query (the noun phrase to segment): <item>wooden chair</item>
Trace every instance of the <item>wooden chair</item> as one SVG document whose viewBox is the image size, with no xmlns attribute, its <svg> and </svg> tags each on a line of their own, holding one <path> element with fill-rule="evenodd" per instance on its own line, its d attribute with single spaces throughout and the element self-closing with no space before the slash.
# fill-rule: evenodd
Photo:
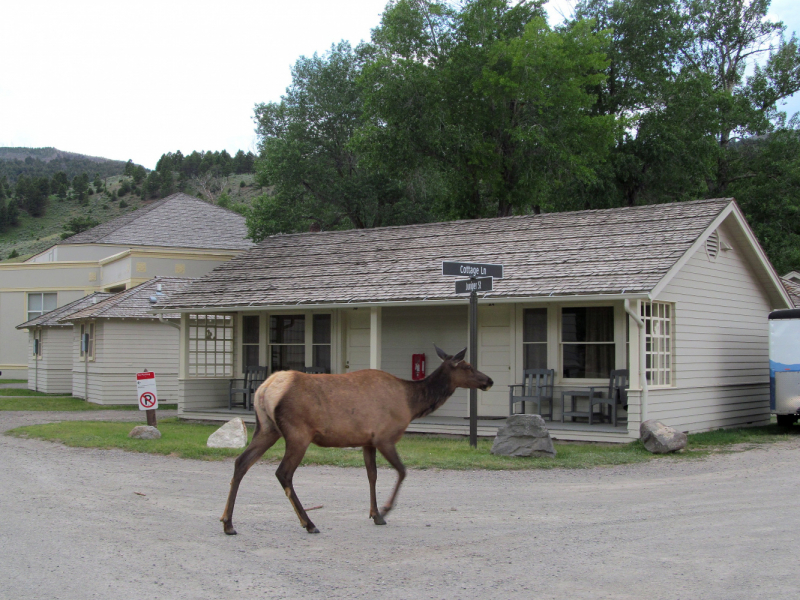
<svg viewBox="0 0 800 600">
<path fill-rule="evenodd" d="M 627 409 L 627 391 L 629 384 L 629 371 L 626 369 L 622 370 L 611 370 L 608 387 L 589 387 L 589 404 L 588 423 L 592 425 L 594 412 L 593 409 L 595 405 L 601 406 L 599 415 L 601 423 L 605 418 L 612 422 L 615 427 L 617 426 L 617 405 L 622 405 L 623 409 Z M 609 406 L 609 414 L 604 413 L 603 405 Z M 602 395 L 605 391 L 606 395 Z"/>
<path fill-rule="evenodd" d="M 510 415 L 518 414 L 514 410 L 515 404 L 522 403 L 522 411 L 525 412 L 525 402 L 530 402 L 536 404 L 538 414 L 552 421 L 553 415 L 553 388 L 555 371 L 551 369 L 525 369 L 523 373 L 523 384 L 509 385 Z M 542 413 L 542 402 L 549 402 L 549 413 Z"/>
<path fill-rule="evenodd" d="M 253 406 L 253 397 L 256 390 L 267 377 L 268 368 L 264 366 L 249 366 L 244 368 L 244 378 L 230 380 L 229 391 L 229 410 L 235 406 L 239 406 L 247 410 L 252 410 Z M 241 394 L 242 398 L 241 402 L 236 402 L 236 396 Z"/>
<path fill-rule="evenodd" d="M 327 370 L 323 367 L 304 367 L 304 372 L 308 374 L 325 374 Z"/>
</svg>

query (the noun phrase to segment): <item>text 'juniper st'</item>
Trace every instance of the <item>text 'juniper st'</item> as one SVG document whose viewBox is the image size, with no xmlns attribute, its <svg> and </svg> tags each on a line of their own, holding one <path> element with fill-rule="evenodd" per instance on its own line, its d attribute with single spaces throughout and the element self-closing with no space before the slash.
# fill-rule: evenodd
<svg viewBox="0 0 800 600">
<path fill-rule="evenodd" d="M 280 371 L 269 377 L 258 389 L 255 396 L 256 427 L 251 443 L 237 459 L 227 503 L 221 520 L 226 534 L 237 534 L 231 521 L 238 488 L 245 473 L 281 436 L 285 438 L 286 450 L 276 474 L 303 527 L 310 533 L 318 533 L 299 500 L 293 487 L 293 475 L 311 443 L 324 447 L 362 447 L 370 486 L 370 516 L 376 525 L 385 525 L 384 516 L 392 509 L 405 474 L 405 468 L 398 455 L 395 447 L 412 420 L 429 414 L 444 404 L 457 388 L 489 390 L 493 381 L 464 360 L 466 348 L 452 357 L 435 346 L 443 364 L 422 381 L 406 381 L 380 370 L 361 370 L 345 374 L 315 375 L 291 371 Z M 398 479 L 390 498 L 380 512 L 377 507 L 375 485 L 377 477 L 376 448 L 398 472 Z"/>
</svg>

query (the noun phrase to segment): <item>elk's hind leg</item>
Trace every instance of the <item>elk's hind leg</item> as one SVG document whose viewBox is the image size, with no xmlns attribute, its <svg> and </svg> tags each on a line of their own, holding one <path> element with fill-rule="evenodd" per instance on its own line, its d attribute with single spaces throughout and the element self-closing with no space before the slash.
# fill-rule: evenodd
<svg viewBox="0 0 800 600">
<path fill-rule="evenodd" d="M 398 494 L 401 485 L 406 475 L 406 470 L 399 456 L 393 443 L 380 445 L 378 449 L 387 461 L 395 468 L 398 473 L 398 479 L 391 495 L 389 499 L 381 511 L 381 515 L 384 516 L 392 510 Z"/>
<path fill-rule="evenodd" d="M 233 535 L 237 533 L 232 524 L 232 516 L 235 502 L 241 480 L 252 465 L 260 459 L 263 454 L 282 436 L 271 421 L 264 427 L 257 421 L 256 428 L 251 442 L 235 462 L 235 467 L 228 498 L 221 520 L 225 534 Z"/>
<path fill-rule="evenodd" d="M 293 487 L 293 475 L 302 460 L 310 442 L 293 436 L 285 436 L 286 442 L 286 452 L 276 472 L 276 476 L 284 490 L 286 495 L 293 507 L 302 525 L 310 533 L 319 533 L 319 531 L 309 518 L 298 498 Z"/>
<path fill-rule="evenodd" d="M 377 472 L 376 459 L 376 450 L 374 446 L 364 446 L 363 449 L 365 464 L 368 476 L 370 491 L 370 510 L 369 517 L 373 519 L 376 525 L 385 525 L 386 523 L 377 508 L 376 489 Z"/>
</svg>

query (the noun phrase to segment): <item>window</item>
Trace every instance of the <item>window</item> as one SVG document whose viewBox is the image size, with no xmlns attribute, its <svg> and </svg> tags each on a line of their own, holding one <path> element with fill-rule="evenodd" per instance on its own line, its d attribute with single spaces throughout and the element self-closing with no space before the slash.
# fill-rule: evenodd
<svg viewBox="0 0 800 600">
<path fill-rule="evenodd" d="M 57 306 L 57 293 L 28 293 L 28 299 L 27 320 L 30 320 L 40 316 L 45 313 L 54 310 Z"/>
<path fill-rule="evenodd" d="M 43 347 L 42 346 L 42 334 L 43 330 L 41 328 L 37 328 L 33 330 L 34 341 L 33 350 L 33 354 L 37 360 L 42 358 Z"/>
<path fill-rule="evenodd" d="M 312 358 L 314 367 L 319 367 L 325 369 L 326 374 L 331 372 L 331 314 L 319 314 L 313 316 L 313 336 L 312 341 L 313 347 Z"/>
<path fill-rule="evenodd" d="M 80 357 L 85 358 L 88 351 L 88 360 L 94 360 L 95 325 L 94 321 L 86 323 L 82 323 L 80 327 Z M 85 345 L 84 338 L 88 333 L 88 341 Z"/>
<path fill-rule="evenodd" d="M 562 323 L 561 329 L 563 378 L 586 378 L 607 379 L 615 366 L 614 321 L 614 307 L 564 307 L 562 311 Z"/>
<path fill-rule="evenodd" d="M 646 362 L 646 374 L 648 385 L 657 386 L 673 386 L 674 379 L 672 373 L 672 353 L 673 345 L 672 341 L 673 329 L 672 324 L 673 308 L 670 304 L 658 302 L 643 302 L 641 306 L 641 315 L 645 325 L 646 344 L 645 348 Z"/>
<path fill-rule="evenodd" d="M 260 319 L 258 315 L 248 315 L 242 317 L 242 351 L 243 367 L 254 366 L 258 366 L 259 362 Z"/>
<path fill-rule="evenodd" d="M 523 310 L 523 369 L 547 369 L 547 308 L 535 308 Z"/>
<path fill-rule="evenodd" d="M 233 315 L 220 314 L 198 315 L 189 314 L 189 375 L 197 377 L 232 377 L 233 369 Z"/>
<path fill-rule="evenodd" d="M 294 370 L 303 371 L 305 367 L 305 315 L 276 315 L 270 316 L 270 350 L 271 358 L 270 363 L 271 373 L 283 370 Z"/>
</svg>

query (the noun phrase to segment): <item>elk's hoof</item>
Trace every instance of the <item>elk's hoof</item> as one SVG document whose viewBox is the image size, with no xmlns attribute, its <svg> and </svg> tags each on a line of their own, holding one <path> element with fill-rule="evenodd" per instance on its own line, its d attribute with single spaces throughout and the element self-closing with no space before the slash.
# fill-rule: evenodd
<svg viewBox="0 0 800 600">
<path fill-rule="evenodd" d="M 311 534 L 316 534 L 320 533 L 319 529 L 318 528 L 314 526 L 309 526 L 311 527 L 307 528 L 307 532 Z"/>
<path fill-rule="evenodd" d="M 233 526 L 226 524 L 224 526 L 224 533 L 228 535 L 237 535 L 237 532 Z"/>
<path fill-rule="evenodd" d="M 381 515 L 377 515 L 373 517 L 372 517 L 375 525 L 384 525 L 387 523 Z"/>
</svg>

